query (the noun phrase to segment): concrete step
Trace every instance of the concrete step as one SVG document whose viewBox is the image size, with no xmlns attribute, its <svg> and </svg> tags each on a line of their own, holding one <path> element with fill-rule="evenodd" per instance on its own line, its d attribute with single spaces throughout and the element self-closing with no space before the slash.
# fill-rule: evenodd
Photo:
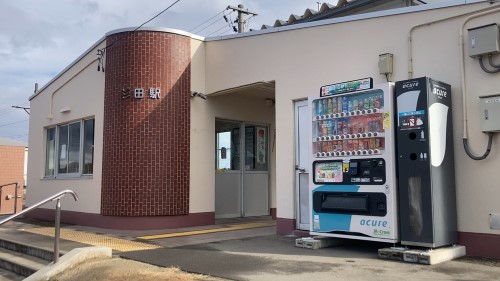
<svg viewBox="0 0 500 281">
<path fill-rule="evenodd" d="M 6 249 L 0 249 L 0 267 L 15 273 L 26 277 L 34 273 L 51 262 L 41 258 L 40 258 L 21 253 Z"/>
<path fill-rule="evenodd" d="M 0 272 L 0 281 L 7 280 L 20 280 L 34 273 L 47 265 L 53 261 L 54 238 L 45 236 L 28 233 L 21 230 L 23 229 L 37 226 L 14 221 L 3 225 L 0 229 L 0 269 L 4 270 Z M 61 240 L 60 247 L 60 257 L 80 244 Z"/>
<path fill-rule="evenodd" d="M 0 281 L 20 281 L 25 279 L 25 276 L 20 275 L 10 271 L 0 268 Z"/>
<path fill-rule="evenodd" d="M 42 248 L 29 244 L 3 237 L 0 237 L 0 248 L 9 250 L 28 255 L 49 261 L 53 261 L 53 251 L 48 249 Z M 59 253 L 61 257 L 64 253 Z"/>
</svg>

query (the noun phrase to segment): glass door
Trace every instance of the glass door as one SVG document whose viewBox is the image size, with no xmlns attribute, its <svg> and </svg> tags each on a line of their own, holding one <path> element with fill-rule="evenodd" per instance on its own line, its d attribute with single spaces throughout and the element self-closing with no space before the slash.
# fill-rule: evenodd
<svg viewBox="0 0 500 281">
<path fill-rule="evenodd" d="M 216 204 L 215 208 L 216 218 L 224 218 L 269 215 L 269 131 L 268 126 L 264 125 L 249 124 L 240 122 L 221 120 L 216 120 L 216 180 L 215 185 L 216 193 L 215 200 Z"/>
</svg>

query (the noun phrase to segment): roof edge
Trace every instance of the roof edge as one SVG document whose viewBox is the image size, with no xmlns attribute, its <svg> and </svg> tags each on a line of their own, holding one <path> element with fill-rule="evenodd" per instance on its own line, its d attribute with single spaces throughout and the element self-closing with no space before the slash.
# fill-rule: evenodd
<svg viewBox="0 0 500 281">
<path fill-rule="evenodd" d="M 160 32 L 176 34 L 184 36 L 190 37 L 193 39 L 200 40 L 204 40 L 205 37 L 204 37 L 190 33 L 189 32 L 177 29 L 168 28 L 162 27 L 142 27 L 136 30 L 136 27 L 125 27 L 127 28 L 122 28 L 113 30 L 106 33 L 105 37 L 115 34 L 124 32 L 137 31 L 149 31 Z"/>
<path fill-rule="evenodd" d="M 215 41 L 232 39 L 244 37 L 254 36 L 292 30 L 296 30 L 306 28 L 315 27 L 347 22 L 397 15 L 430 10 L 453 7 L 484 2 L 490 2 L 487 0 L 451 0 L 446 2 L 398 8 L 392 9 L 347 16 L 311 22 L 299 23 L 277 27 L 266 29 L 255 30 L 250 32 L 211 37 L 207 37 L 204 41 L 208 42 Z"/>
<path fill-rule="evenodd" d="M 79 62 L 100 44 L 105 41 L 108 36 L 119 33 L 133 31 L 137 28 L 135 27 L 127 27 L 113 30 L 108 32 L 84 52 L 61 71 L 41 88 L 35 93 L 28 98 L 29 102 L 37 96 L 63 75 L 70 69 Z M 176 29 L 157 27 L 141 27 L 136 31 L 150 31 L 170 33 L 176 34 L 189 37 L 196 40 L 204 41 L 205 37 L 200 36 L 184 31 Z"/>
</svg>

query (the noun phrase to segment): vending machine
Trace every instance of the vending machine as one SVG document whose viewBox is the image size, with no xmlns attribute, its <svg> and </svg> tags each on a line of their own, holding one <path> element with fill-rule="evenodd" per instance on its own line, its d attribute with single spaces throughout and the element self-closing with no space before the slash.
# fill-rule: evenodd
<svg viewBox="0 0 500 281">
<path fill-rule="evenodd" d="M 443 82 L 426 77 L 422 77 L 403 81 L 396 82 L 395 87 L 397 121 L 395 125 L 397 138 L 399 199 L 400 229 L 401 244 L 405 245 L 435 248 L 457 243 L 457 226 L 455 182 L 451 86 Z"/>
<path fill-rule="evenodd" d="M 377 241 L 392 243 L 399 242 L 397 210 L 397 195 L 395 165 L 395 154 L 393 126 L 393 83 L 374 84 L 371 78 L 358 80 L 323 86 L 318 96 L 308 98 L 311 111 L 312 128 L 311 157 L 312 174 L 310 181 L 310 200 L 311 220 L 310 229 L 311 235 L 315 235 Z"/>
</svg>

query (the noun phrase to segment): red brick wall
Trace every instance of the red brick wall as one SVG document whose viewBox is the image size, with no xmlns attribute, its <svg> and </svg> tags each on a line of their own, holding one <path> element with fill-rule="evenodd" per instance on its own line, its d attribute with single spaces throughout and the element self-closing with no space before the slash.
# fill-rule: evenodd
<svg viewBox="0 0 500 281">
<path fill-rule="evenodd" d="M 189 214 L 189 187 L 190 105 L 190 37 L 162 32 L 144 31 L 131 33 L 121 33 L 110 35 L 107 39 L 107 45 L 114 44 L 106 50 L 105 72 L 104 127 L 103 160 L 101 207 L 102 214 L 112 216 L 160 216 Z M 160 99 L 149 99 L 149 87 L 161 89 Z M 134 88 L 144 88 L 144 99 L 134 99 Z M 130 97 L 122 98 L 122 89 L 130 89 Z"/>
<path fill-rule="evenodd" d="M 23 202 L 22 200 L 24 181 L 24 157 L 25 149 L 24 147 L 10 146 L 0 146 L 0 185 L 6 184 L 14 182 L 19 182 L 18 196 L 22 197 L 17 199 L 17 212 L 21 211 Z M 2 188 L 2 191 L 0 201 L 0 214 L 10 214 L 14 213 L 14 198 L 6 200 L 7 195 L 15 196 L 15 185 L 10 185 Z"/>
</svg>

